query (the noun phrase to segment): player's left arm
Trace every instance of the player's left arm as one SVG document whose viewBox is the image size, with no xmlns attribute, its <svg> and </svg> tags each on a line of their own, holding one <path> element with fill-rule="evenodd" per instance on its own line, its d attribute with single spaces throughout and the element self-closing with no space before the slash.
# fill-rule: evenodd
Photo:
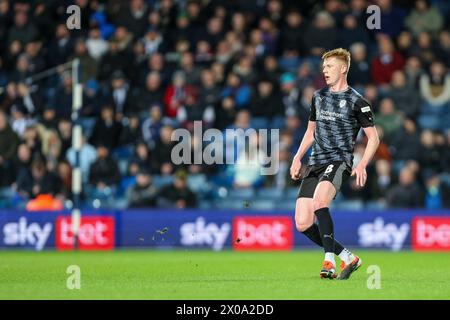
<svg viewBox="0 0 450 320">
<path fill-rule="evenodd" d="M 361 99 L 356 102 L 355 107 L 355 113 L 359 123 L 362 127 L 368 139 L 368 143 L 367 144 L 362 158 L 358 165 L 354 168 L 352 172 L 352 176 L 356 174 L 356 182 L 357 186 L 363 187 L 367 180 L 367 175 L 366 168 L 372 159 L 379 146 L 379 137 L 376 129 L 374 125 L 372 108 L 368 102 L 363 99 Z"/>
</svg>

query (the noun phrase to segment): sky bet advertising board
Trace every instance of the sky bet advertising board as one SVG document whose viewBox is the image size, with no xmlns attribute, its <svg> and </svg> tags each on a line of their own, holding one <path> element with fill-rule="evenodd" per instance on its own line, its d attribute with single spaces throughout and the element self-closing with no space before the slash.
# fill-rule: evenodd
<svg viewBox="0 0 450 320">
<path fill-rule="evenodd" d="M 316 247 L 305 236 L 296 230 L 292 212 L 261 212 L 248 210 L 238 211 L 168 210 L 128 210 L 108 212 L 83 212 L 78 238 L 78 250 L 112 250 L 119 247 L 130 248 L 163 248 L 202 249 L 218 251 L 226 249 L 241 251 L 280 251 Z M 333 211 L 336 239 L 349 247 L 354 247 L 395 251 L 410 249 L 417 251 L 450 251 L 450 211 L 392 210 L 388 211 Z M 45 249 L 74 250 L 74 237 L 72 231 L 72 223 L 69 212 L 33 212 L 0 210 L 0 249 L 24 249 L 40 251 Z"/>
</svg>

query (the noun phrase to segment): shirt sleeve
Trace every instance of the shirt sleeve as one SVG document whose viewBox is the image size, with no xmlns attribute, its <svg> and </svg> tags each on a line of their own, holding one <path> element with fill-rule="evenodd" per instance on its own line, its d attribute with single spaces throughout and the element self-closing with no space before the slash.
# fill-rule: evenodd
<svg viewBox="0 0 450 320">
<path fill-rule="evenodd" d="M 369 102 L 364 99 L 358 99 L 355 104 L 355 114 L 359 124 L 364 128 L 367 127 L 374 126 L 374 119 L 372 107 Z"/>
<path fill-rule="evenodd" d="M 312 121 L 316 121 L 316 113 L 315 100 L 315 96 L 313 95 L 311 102 L 310 113 L 309 120 Z"/>
</svg>

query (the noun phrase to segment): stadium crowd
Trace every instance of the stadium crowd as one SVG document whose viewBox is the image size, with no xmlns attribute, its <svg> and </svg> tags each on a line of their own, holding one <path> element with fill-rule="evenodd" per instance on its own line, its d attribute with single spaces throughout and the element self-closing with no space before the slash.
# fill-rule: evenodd
<svg viewBox="0 0 450 320">
<path fill-rule="evenodd" d="M 31 82 L 31 76 L 76 58 L 80 59 L 80 79 L 83 85 L 83 103 L 80 115 L 84 131 L 81 155 L 84 206 L 91 207 L 199 207 L 203 208 L 253 205 L 257 208 L 294 207 L 285 197 L 295 197 L 298 186 L 289 176 L 289 165 L 307 126 L 311 98 L 315 90 L 325 85 L 320 70 L 320 57 L 327 50 L 342 46 L 352 53 L 352 61 L 348 80 L 373 106 L 377 128 L 382 142 L 368 173 L 368 185 L 358 189 L 352 179 L 344 186 L 338 204 L 348 208 L 423 207 L 434 209 L 450 206 L 450 4 L 444 0 L 391 1 L 341 0 L 285 0 L 147 0 L 75 0 L 81 10 L 81 29 L 68 30 L 66 9 L 72 1 L 42 1 L 0 0 L 0 159 L 0 207 L 25 207 L 28 201 L 44 194 L 51 194 L 70 209 L 72 171 L 75 160 L 75 151 L 72 146 L 72 79 L 70 71 L 59 67 L 56 75 Z M 203 128 L 280 129 L 279 159 L 281 168 L 275 176 L 261 176 L 259 164 L 215 165 L 175 165 L 171 159 L 171 134 L 176 127 L 192 130 L 194 121 L 202 121 Z M 380 29 L 368 30 L 366 7 L 371 4 L 377 4 L 382 12 Z M 365 142 L 362 134 L 355 148 L 355 164 L 361 158 Z M 245 150 L 239 150 L 237 157 L 245 156 Z M 241 202 L 234 199 L 253 200 Z"/>
</svg>

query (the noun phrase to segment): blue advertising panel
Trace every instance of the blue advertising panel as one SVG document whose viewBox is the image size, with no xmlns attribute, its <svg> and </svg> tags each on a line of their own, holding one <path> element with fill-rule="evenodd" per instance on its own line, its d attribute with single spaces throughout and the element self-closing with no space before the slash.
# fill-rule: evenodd
<svg viewBox="0 0 450 320">
<path fill-rule="evenodd" d="M 256 241 L 260 240 L 259 246 L 265 242 L 271 242 L 270 236 L 280 243 L 284 241 L 279 237 L 287 237 L 294 247 L 300 249 L 315 246 L 305 236 L 296 230 L 293 213 L 285 211 L 270 211 L 264 212 L 248 210 L 160 210 L 130 210 L 115 212 L 101 212 L 91 211 L 82 213 L 83 217 L 108 216 L 113 217 L 114 229 L 115 247 L 138 248 L 201 248 L 219 251 L 225 249 L 236 248 L 236 221 L 239 220 L 239 227 L 243 222 L 246 235 Z M 333 211 L 333 215 L 336 239 L 348 247 L 375 248 L 395 251 L 411 248 L 414 226 L 413 222 L 415 217 L 439 217 L 450 218 L 450 211 L 404 210 L 390 210 L 388 211 Z M 38 250 L 55 247 L 57 235 L 55 231 L 65 229 L 57 227 L 56 222 L 59 216 L 71 214 L 67 212 L 33 212 L 0 210 L 0 248 L 24 248 Z M 287 223 L 292 223 L 289 234 L 281 233 L 276 234 L 276 230 L 271 228 L 270 220 L 282 216 Z M 423 233 L 420 228 L 416 233 L 425 240 L 432 239 L 430 231 L 443 229 L 447 220 L 443 220 L 443 227 L 428 226 Z M 253 218 L 264 217 L 256 225 Z M 90 226 L 87 230 L 93 230 Z M 275 240 L 271 244 L 277 244 Z"/>
</svg>

